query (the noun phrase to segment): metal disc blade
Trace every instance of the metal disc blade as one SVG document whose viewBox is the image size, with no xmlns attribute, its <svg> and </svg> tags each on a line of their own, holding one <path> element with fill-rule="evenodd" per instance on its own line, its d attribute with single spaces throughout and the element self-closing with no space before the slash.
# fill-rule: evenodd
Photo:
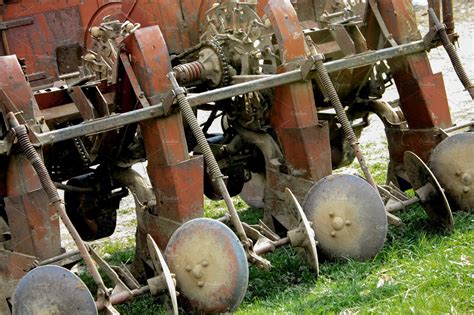
<svg viewBox="0 0 474 315">
<path fill-rule="evenodd" d="M 447 197 L 454 210 L 474 211 L 474 132 L 467 132 L 451 136 L 442 141 L 433 151 L 430 158 L 429 165 L 432 171 L 445 191 Z"/>
<path fill-rule="evenodd" d="M 246 254 L 236 235 L 225 225 L 215 220 L 200 218 L 186 222 L 174 232 L 166 248 L 165 256 L 171 271 L 176 275 L 177 285 L 179 290 L 188 302 L 190 306 L 203 312 L 209 313 L 232 312 L 239 306 L 247 290 L 249 273 Z"/>
<path fill-rule="evenodd" d="M 311 265 L 315 271 L 317 276 L 319 276 L 319 262 L 317 254 L 315 237 L 315 233 L 310 224 L 302 208 L 297 199 L 291 191 L 290 189 L 286 188 L 285 190 L 292 200 L 299 214 L 302 223 L 305 229 L 307 240 L 308 246 L 305 248 L 309 256 L 309 260 Z"/>
<path fill-rule="evenodd" d="M 173 314 L 177 315 L 178 311 L 177 296 L 175 288 L 175 283 L 171 275 L 171 273 L 158 247 L 156 243 L 151 236 L 152 235 L 147 234 L 147 244 L 152 262 L 156 272 L 161 271 L 164 277 L 166 284 L 172 303 L 173 310 Z"/>
<path fill-rule="evenodd" d="M 44 314 L 53 315 L 66 314 L 70 315 L 77 314 L 98 314 L 95 302 L 89 290 L 79 277 L 63 267 L 49 265 L 36 268 L 26 274 L 20 281 L 14 294 L 13 307 L 13 315 L 31 315 Z"/>
<path fill-rule="evenodd" d="M 364 180 L 358 177 L 346 174 L 329 175 L 315 183 L 309 191 L 303 204 L 303 208 L 309 220 L 313 222 L 316 240 L 318 241 L 318 247 L 325 256 L 332 259 L 351 258 L 359 260 L 366 260 L 376 255 L 383 246 L 388 228 L 387 219 L 383 202 L 374 188 Z"/>
<path fill-rule="evenodd" d="M 251 178 L 248 182 L 245 183 L 243 188 L 239 195 L 245 203 L 251 207 L 260 209 L 264 209 L 264 201 L 263 201 L 266 182 L 266 178 L 264 174 L 260 173 L 252 173 Z"/>
<path fill-rule="evenodd" d="M 404 165 L 411 184 L 414 190 L 416 190 L 430 183 L 435 191 L 430 195 L 430 199 L 422 203 L 423 208 L 435 226 L 437 226 L 451 230 L 454 226 L 454 222 L 451 210 L 448 202 L 442 188 L 436 178 L 424 162 L 414 153 L 408 150 L 404 155 Z"/>
</svg>

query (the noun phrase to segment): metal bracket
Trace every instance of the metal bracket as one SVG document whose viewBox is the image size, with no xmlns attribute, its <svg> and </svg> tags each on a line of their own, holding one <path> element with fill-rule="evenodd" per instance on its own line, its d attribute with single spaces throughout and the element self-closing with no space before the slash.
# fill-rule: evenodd
<svg viewBox="0 0 474 315">
<path fill-rule="evenodd" d="M 10 28 L 13 28 L 28 25 L 34 24 L 34 19 L 31 17 L 27 17 L 25 18 L 24 18 L 13 20 L 8 21 L 0 22 L 0 30 L 6 30 Z"/>
<path fill-rule="evenodd" d="M 385 37 L 392 47 L 394 47 L 398 46 L 398 43 L 394 40 L 392 35 L 387 28 L 385 23 L 378 8 L 378 3 L 374 0 L 368 0 L 369 4 L 370 7 L 378 24 L 383 35 Z"/>
</svg>

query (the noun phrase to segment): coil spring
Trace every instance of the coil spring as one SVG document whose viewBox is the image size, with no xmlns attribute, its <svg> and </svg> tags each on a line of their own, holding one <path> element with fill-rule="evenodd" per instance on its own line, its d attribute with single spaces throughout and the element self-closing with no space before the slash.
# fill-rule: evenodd
<svg viewBox="0 0 474 315">
<path fill-rule="evenodd" d="M 14 128 L 16 133 L 18 142 L 21 149 L 34 168 L 42 185 L 46 192 L 49 198 L 52 203 L 60 200 L 59 194 L 50 177 L 46 167 L 43 161 L 40 157 L 36 150 L 33 146 L 28 136 L 27 130 L 24 125 L 19 125 Z"/>
<path fill-rule="evenodd" d="M 177 96 L 178 103 L 182 114 L 184 118 L 188 123 L 196 139 L 205 159 L 208 168 L 211 175 L 212 179 L 222 178 L 223 176 L 213 153 L 202 130 L 197 121 L 193 111 L 185 95 L 179 93 Z"/>
<path fill-rule="evenodd" d="M 173 68 L 176 75 L 176 79 L 180 82 L 185 84 L 197 81 L 202 80 L 204 76 L 204 65 L 199 61 L 196 61 L 188 63 L 179 65 Z"/>
<path fill-rule="evenodd" d="M 344 132 L 350 144 L 357 143 L 357 138 L 353 130 L 350 122 L 345 112 L 336 90 L 322 61 L 315 63 L 317 72 L 321 80 L 324 90 L 327 92 L 328 96 L 336 111 L 337 117 L 342 126 Z"/>
</svg>

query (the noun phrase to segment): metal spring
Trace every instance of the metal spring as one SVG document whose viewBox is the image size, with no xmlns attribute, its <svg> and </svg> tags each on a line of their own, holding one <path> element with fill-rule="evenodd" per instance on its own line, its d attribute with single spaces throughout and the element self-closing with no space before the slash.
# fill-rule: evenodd
<svg viewBox="0 0 474 315">
<path fill-rule="evenodd" d="M 472 98 L 474 98 L 474 86 L 471 82 L 462 64 L 458 54 L 453 44 L 446 37 L 446 41 L 443 36 L 440 37 L 443 39 L 443 44 L 450 58 L 455 71 L 463 85 L 470 93 Z"/>
<path fill-rule="evenodd" d="M 212 178 L 213 179 L 222 178 L 223 176 L 214 155 L 200 126 L 196 119 L 193 111 L 186 96 L 182 94 L 178 94 L 177 98 L 180 109 L 184 119 L 189 125 L 192 131 L 201 150 Z"/>
<path fill-rule="evenodd" d="M 179 65 L 173 68 L 176 75 L 176 79 L 181 83 L 185 84 L 198 81 L 203 79 L 204 75 L 204 65 L 199 61 L 195 61 L 193 62 Z"/>
<path fill-rule="evenodd" d="M 47 168 L 29 139 L 26 127 L 23 125 L 19 125 L 14 128 L 20 148 L 31 163 L 37 174 L 39 179 L 49 198 L 51 203 L 58 201 L 60 201 L 60 198 L 56 188 L 49 175 Z"/>
<path fill-rule="evenodd" d="M 349 120 L 335 88 L 331 80 L 326 68 L 323 63 L 322 59 L 315 62 L 316 70 L 318 74 L 321 81 L 322 86 L 321 88 L 325 90 L 336 112 L 337 117 L 342 126 L 343 132 L 345 136 L 352 148 L 355 156 L 357 157 L 360 166 L 365 176 L 368 183 L 375 187 L 376 185 L 365 161 L 365 159 L 359 147 L 358 140 L 356 136 Z"/>
</svg>

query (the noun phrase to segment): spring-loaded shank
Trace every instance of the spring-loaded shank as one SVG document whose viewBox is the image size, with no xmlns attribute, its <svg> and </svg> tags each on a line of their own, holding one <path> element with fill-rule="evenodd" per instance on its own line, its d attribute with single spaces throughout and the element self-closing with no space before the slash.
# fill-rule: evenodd
<svg viewBox="0 0 474 315">
<path fill-rule="evenodd" d="M 221 171 L 213 153 L 201 128 L 185 94 L 185 90 L 181 88 L 176 80 L 175 73 L 172 72 L 167 75 L 171 83 L 179 105 L 180 110 L 185 120 L 189 125 L 202 152 L 208 168 L 208 172 L 216 185 L 216 187 L 223 198 L 230 214 L 230 218 L 238 236 L 248 254 L 255 258 L 257 258 L 251 254 L 251 242 L 247 237 L 241 221 L 240 220 L 224 181 L 224 176 Z M 261 263 L 265 264 L 265 260 L 259 260 L 261 268 L 268 268 L 268 266 L 261 265 Z"/>
<path fill-rule="evenodd" d="M 109 293 L 97 268 L 93 262 L 90 254 L 86 246 L 67 214 L 61 199 L 44 163 L 29 139 L 27 128 L 23 125 L 20 125 L 13 112 L 9 112 L 7 116 L 9 123 L 16 135 L 20 149 L 30 162 L 35 170 L 37 174 L 42 186 L 47 194 L 50 201 L 51 206 L 55 209 L 74 240 L 85 263 L 94 280 L 98 287 L 99 296 L 100 296 L 108 300 Z"/>
</svg>

